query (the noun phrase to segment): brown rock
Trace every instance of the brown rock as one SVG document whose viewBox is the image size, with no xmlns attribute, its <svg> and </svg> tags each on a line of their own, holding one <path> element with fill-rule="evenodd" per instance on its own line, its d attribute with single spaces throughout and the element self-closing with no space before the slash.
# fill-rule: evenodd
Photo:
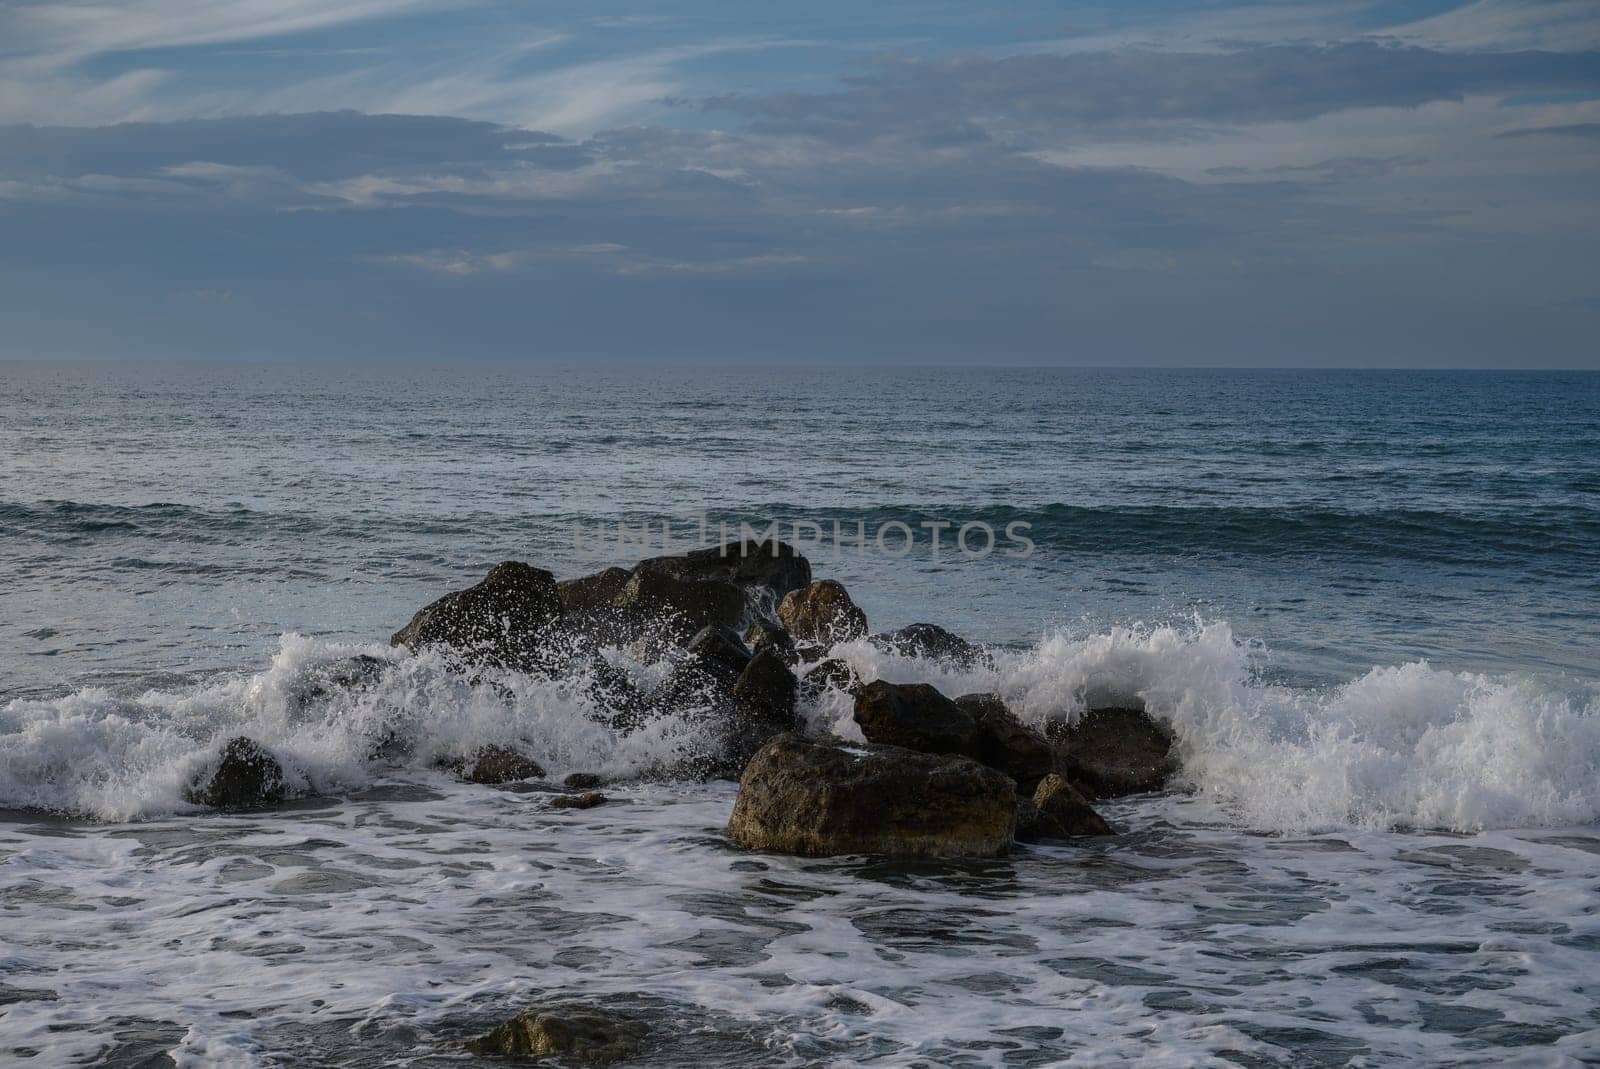
<svg viewBox="0 0 1600 1069">
<path fill-rule="evenodd" d="M 557 582 L 557 589 L 562 611 L 566 613 L 592 609 L 605 605 L 621 590 L 630 577 L 630 571 L 620 567 L 609 567 L 596 574 Z"/>
<path fill-rule="evenodd" d="M 606 804 L 609 799 L 598 791 L 590 790 L 579 793 L 556 795 L 549 802 L 550 808 L 561 809 L 587 809 Z"/>
<path fill-rule="evenodd" d="M 1180 766 L 1172 752 L 1173 737 L 1166 727 L 1157 723 L 1139 708 L 1104 708 L 1089 711 L 1071 725 L 1052 725 L 1051 734 L 1065 745 L 1060 768 L 1068 780 L 1088 787 L 1097 797 L 1108 798 L 1163 789 Z"/>
<path fill-rule="evenodd" d="M 998 695 L 983 693 L 962 696 L 954 699 L 955 704 L 974 717 L 978 726 L 974 749 L 968 755 L 1011 776 L 1017 782 L 1019 793 L 1030 796 L 1042 779 L 1054 771 L 1056 757 L 1054 747 L 1042 733 L 1020 722 L 1008 709 Z"/>
<path fill-rule="evenodd" d="M 1113 834 L 1112 829 L 1090 805 L 1087 799 L 1061 776 L 1051 773 L 1039 783 L 1031 802 L 1033 809 L 1032 820 L 1019 825 L 1018 838 L 1030 841 Z"/>
<path fill-rule="evenodd" d="M 898 746 L 927 753 L 975 756 L 978 738 L 977 719 L 929 684 L 894 684 L 878 680 L 860 687 L 856 695 L 854 718 L 868 742 L 884 745 Z"/>
<path fill-rule="evenodd" d="M 593 1007 L 577 1005 L 522 1011 L 486 1035 L 465 1044 L 470 1052 L 482 1056 L 520 1058 L 524 1059 L 556 1057 L 587 1065 L 606 1065 L 638 1054 L 648 1030 L 642 1023 L 601 1012 Z"/>
<path fill-rule="evenodd" d="M 843 585 L 833 580 L 821 580 L 789 593 L 778 607 L 778 619 L 796 640 L 831 644 L 863 638 L 867 632 L 867 617 L 853 602 Z"/>
<path fill-rule="evenodd" d="M 447 766 L 465 781 L 477 784 L 492 785 L 533 778 L 542 778 L 545 774 L 544 769 L 535 761 L 516 750 L 508 747 L 490 745 L 478 749 L 470 761 L 451 761 Z"/>
</svg>

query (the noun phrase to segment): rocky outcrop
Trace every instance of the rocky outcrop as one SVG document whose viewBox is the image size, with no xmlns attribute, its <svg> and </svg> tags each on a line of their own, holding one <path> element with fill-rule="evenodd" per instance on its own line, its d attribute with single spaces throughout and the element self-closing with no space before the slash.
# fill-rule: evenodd
<svg viewBox="0 0 1600 1069">
<path fill-rule="evenodd" d="M 744 540 L 681 554 L 653 558 L 640 562 L 634 572 L 650 572 L 686 581 L 717 581 L 766 592 L 775 602 L 811 581 L 810 563 L 789 544 L 776 540 Z"/>
<path fill-rule="evenodd" d="M 1056 750 L 1042 733 L 1020 722 L 1008 709 L 998 695 L 983 693 L 966 695 L 954 699 L 955 705 L 973 717 L 976 725 L 976 738 L 969 756 L 1012 777 L 1023 795 L 1030 796 L 1041 781 L 1055 770 Z"/>
<path fill-rule="evenodd" d="M 926 753 L 972 755 L 977 751 L 978 731 L 975 717 L 929 684 L 894 684 L 879 680 L 862 686 L 856 693 L 854 717 L 864 736 L 871 743 L 901 747 Z"/>
<path fill-rule="evenodd" d="M 448 647 L 470 662 L 521 668 L 537 662 L 543 632 L 562 610 L 553 574 L 524 563 L 512 561 L 497 565 L 481 582 L 465 590 L 449 593 L 418 611 L 408 625 L 393 636 L 391 643 L 416 651 L 428 647 Z"/>
<path fill-rule="evenodd" d="M 467 782 L 486 785 L 494 785 L 534 778 L 542 778 L 546 772 L 537 762 L 515 749 L 503 746 L 490 745 L 479 748 L 469 759 L 445 762 L 444 766 Z"/>
<path fill-rule="evenodd" d="M 481 1056 L 527 1059 L 557 1058 L 583 1065 L 607 1065 L 633 1056 L 639 1052 L 649 1030 L 640 1022 L 601 1011 L 591 1006 L 573 1005 L 522 1011 L 487 1034 L 466 1044 L 468 1051 Z"/>
<path fill-rule="evenodd" d="M 1087 836 L 1101 836 L 1114 834 L 1109 825 L 1091 806 L 1087 798 L 1061 776 L 1051 773 L 1041 780 L 1033 794 L 1025 816 L 1019 822 L 1017 838 L 1024 841 L 1041 841 Z"/>
<path fill-rule="evenodd" d="M 744 772 L 727 832 L 734 843 L 749 849 L 816 857 L 846 854 L 882 854 L 906 857 L 1002 856 L 1010 850 L 1018 806 L 1011 779 L 971 760 L 950 755 L 932 755 L 891 747 L 853 747 L 786 734 L 769 741 L 752 759 Z"/>
<path fill-rule="evenodd" d="M 991 663 L 986 651 L 937 625 L 926 623 L 914 623 L 898 630 L 871 636 L 870 641 L 879 648 L 899 655 L 946 661 L 958 667 L 969 668 Z"/>
<path fill-rule="evenodd" d="M 834 580 L 820 580 L 793 591 L 784 597 L 777 610 L 778 620 L 795 639 L 831 646 L 837 643 L 864 638 L 867 633 L 867 620 L 863 611 L 856 606 L 843 585 Z"/>
<path fill-rule="evenodd" d="M 630 577 L 629 570 L 619 567 L 610 567 L 592 575 L 557 582 L 557 589 L 562 611 L 567 614 L 605 606 L 619 593 Z"/>
<path fill-rule="evenodd" d="M 1106 798 L 1163 789 L 1179 767 L 1173 748 L 1173 734 L 1138 708 L 1104 708 L 1088 711 L 1075 722 L 1051 724 L 1051 736 L 1062 743 L 1061 770 L 1067 779 L 1092 790 L 1096 797 Z"/>
<path fill-rule="evenodd" d="M 240 810 L 266 807 L 282 802 L 287 796 L 283 767 L 276 758 L 256 741 L 244 736 L 238 736 L 229 740 L 222 750 L 215 766 L 192 781 L 185 791 L 185 799 L 192 803 L 227 810 Z"/>
</svg>

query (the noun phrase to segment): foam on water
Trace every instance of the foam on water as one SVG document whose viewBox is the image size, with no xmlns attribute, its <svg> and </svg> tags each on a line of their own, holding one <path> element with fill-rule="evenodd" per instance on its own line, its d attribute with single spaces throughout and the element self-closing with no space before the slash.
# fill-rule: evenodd
<svg viewBox="0 0 1600 1069">
<path fill-rule="evenodd" d="M 993 652 L 993 662 L 966 669 L 852 642 L 835 648 L 865 678 L 931 682 L 948 694 L 997 691 L 1023 719 L 1036 723 L 1106 705 L 1139 703 L 1174 728 L 1183 757 L 1185 785 L 1221 804 L 1234 822 L 1255 830 L 1422 827 L 1458 830 L 1584 824 L 1600 819 L 1600 702 L 1591 686 L 1443 671 L 1418 663 L 1376 668 L 1343 686 L 1307 690 L 1263 683 L 1259 669 L 1268 653 L 1260 644 L 1237 641 L 1227 623 L 1198 621 L 1182 626 L 1125 627 L 1087 635 L 1050 634 L 1029 650 Z M 661 772 L 707 752 L 713 741 L 695 718 L 666 718 L 632 735 L 619 735 L 602 721 L 583 674 L 556 682 L 508 672 L 467 679 L 436 656 L 327 643 L 289 634 L 268 668 L 258 674 L 121 697 L 98 687 L 55 699 L 17 699 L 0 711 L 0 806 L 42 808 L 120 820 L 184 810 L 183 787 L 232 735 L 249 734 L 279 755 L 294 789 L 319 795 L 356 790 L 399 767 L 424 768 L 491 743 L 520 745 L 554 773 L 583 769 L 623 776 Z M 848 696 L 832 691 L 805 712 L 812 724 L 859 742 Z M 386 661 L 387 669 L 349 687 L 329 681 L 357 655 Z M 645 683 L 659 678 L 665 666 L 620 662 Z"/>
</svg>

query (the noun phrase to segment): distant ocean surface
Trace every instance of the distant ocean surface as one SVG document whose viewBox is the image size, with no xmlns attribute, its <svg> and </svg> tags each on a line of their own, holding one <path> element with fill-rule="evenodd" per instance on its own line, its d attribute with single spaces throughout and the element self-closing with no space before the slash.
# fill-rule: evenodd
<svg viewBox="0 0 1600 1069">
<path fill-rule="evenodd" d="M 529 1002 L 569 998 L 621 1007 L 652 1023 L 645 1065 L 1600 1065 L 1600 373 L 778 368 L 348 368 L 0 364 L 0 1063 L 460 1065 L 459 1038 Z M 517 681 L 478 687 L 386 646 L 416 608 L 511 558 L 573 576 L 658 553 L 663 522 L 685 547 L 707 525 L 905 524 L 922 536 L 904 556 L 829 542 L 804 547 L 817 576 L 843 580 L 877 631 L 929 620 L 996 649 L 995 666 L 963 672 L 853 644 L 838 651 L 869 676 L 996 692 L 1032 720 L 1098 700 L 1139 700 L 1174 725 L 1186 758 L 1183 791 L 1108 804 L 1116 839 L 1020 849 L 1009 862 L 927 865 L 747 856 L 722 842 L 732 784 L 659 783 L 607 788 L 618 803 L 579 815 L 546 810 L 541 794 L 462 786 L 428 767 L 384 768 L 367 761 L 374 718 L 401 707 L 431 739 L 536 738 L 551 773 L 642 768 L 645 745 L 583 723 L 566 696 Z M 184 778 L 228 736 L 262 738 L 321 799 L 270 815 L 217 816 L 181 801 Z M 329 663 L 359 651 L 397 661 L 383 694 L 307 711 L 304 685 Z M 965 557 L 949 545 L 961 523 L 1025 524 L 1032 555 Z M 936 560 L 923 522 L 952 523 Z M 648 523 L 653 543 L 617 543 Z"/>
</svg>

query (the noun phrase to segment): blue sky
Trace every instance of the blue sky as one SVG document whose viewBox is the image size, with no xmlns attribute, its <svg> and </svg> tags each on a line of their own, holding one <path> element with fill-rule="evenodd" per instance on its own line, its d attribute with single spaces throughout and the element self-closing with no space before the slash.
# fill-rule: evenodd
<svg viewBox="0 0 1600 1069">
<path fill-rule="evenodd" d="M 625 360 L 1600 367 L 1600 6 L 1589 0 L 1535 2 L 1123 3 L 514 4 L 466 0 L 19 2 L 0 8 L 0 358 Z"/>
</svg>

